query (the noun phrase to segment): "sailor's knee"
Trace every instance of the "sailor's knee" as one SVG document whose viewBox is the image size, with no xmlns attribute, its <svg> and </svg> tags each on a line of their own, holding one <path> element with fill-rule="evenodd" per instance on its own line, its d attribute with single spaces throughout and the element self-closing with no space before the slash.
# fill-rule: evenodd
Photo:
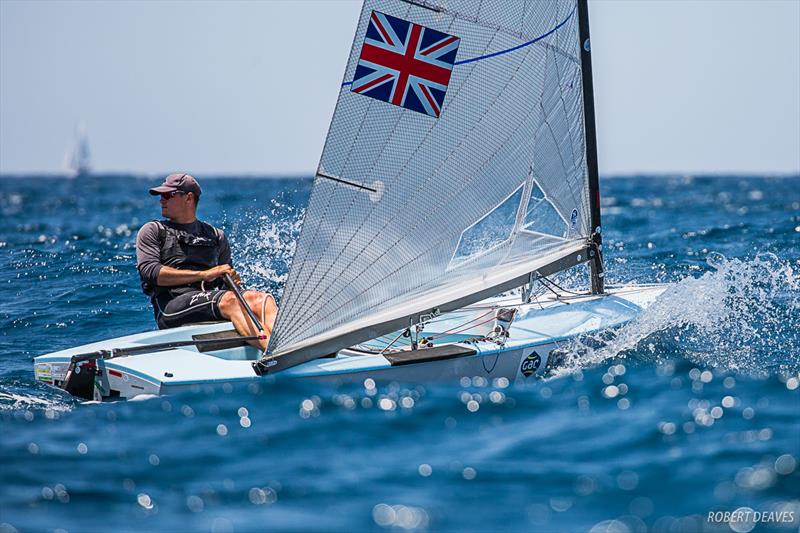
<svg viewBox="0 0 800 533">
<path fill-rule="evenodd" d="M 235 310 L 237 303 L 235 296 L 232 292 L 226 291 L 220 299 L 219 304 L 219 308 L 224 316 L 229 317 Z"/>
<path fill-rule="evenodd" d="M 251 309 L 260 309 L 262 305 L 263 301 L 263 294 L 255 291 L 246 291 L 243 295 L 248 305 Z"/>
<path fill-rule="evenodd" d="M 277 311 L 277 305 L 275 300 L 273 296 L 269 293 L 265 293 L 264 296 L 265 300 L 265 304 L 264 304 L 266 312 L 268 313 L 272 312 L 273 313 Z"/>
</svg>

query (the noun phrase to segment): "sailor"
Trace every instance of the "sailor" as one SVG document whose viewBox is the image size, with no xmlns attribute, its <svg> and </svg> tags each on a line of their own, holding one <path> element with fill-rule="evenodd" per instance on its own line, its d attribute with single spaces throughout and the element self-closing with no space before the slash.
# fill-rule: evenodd
<svg viewBox="0 0 800 533">
<path fill-rule="evenodd" d="M 143 291 L 150 297 L 159 330 L 196 322 L 230 320 L 238 332 L 243 336 L 263 335 L 268 338 L 252 343 L 264 350 L 278 310 L 275 301 L 271 294 L 255 291 L 244 291 L 243 296 L 262 324 L 265 331 L 257 331 L 257 326 L 252 322 L 232 291 L 226 289 L 223 276 L 228 273 L 236 284 L 240 282 L 239 276 L 232 266 L 230 247 L 224 233 L 210 224 L 196 219 L 197 207 L 202 191 L 196 179 L 187 173 L 175 173 L 167 176 L 163 184 L 149 190 L 151 195 L 160 196 L 161 214 L 167 220 L 154 220 L 145 224 L 138 233 L 136 241 L 137 266 Z"/>
</svg>

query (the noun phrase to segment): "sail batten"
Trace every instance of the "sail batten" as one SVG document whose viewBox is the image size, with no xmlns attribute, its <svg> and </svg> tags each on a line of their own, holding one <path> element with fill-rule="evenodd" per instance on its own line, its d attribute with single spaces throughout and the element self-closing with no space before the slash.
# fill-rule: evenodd
<svg viewBox="0 0 800 533">
<path fill-rule="evenodd" d="M 269 351 L 275 358 L 319 351 L 318 355 L 388 332 L 387 328 L 431 308 L 476 300 L 533 271 L 572 257 L 571 263 L 585 261 L 590 240 L 590 205 L 584 127 L 580 46 L 575 1 L 565 0 L 547 2 L 505 1 L 500 5 L 467 0 L 430 1 L 367 0 L 364 4 L 346 71 L 284 292 Z"/>
</svg>

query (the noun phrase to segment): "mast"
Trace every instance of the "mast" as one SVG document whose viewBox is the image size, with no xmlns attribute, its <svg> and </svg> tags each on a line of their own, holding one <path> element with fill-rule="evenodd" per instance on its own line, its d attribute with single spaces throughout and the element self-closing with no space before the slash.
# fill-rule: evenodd
<svg viewBox="0 0 800 533">
<path fill-rule="evenodd" d="M 590 252 L 591 288 L 592 293 L 597 294 L 604 292 L 604 273 L 602 257 L 602 244 L 599 180 L 597 156 L 596 130 L 591 59 L 591 55 L 588 6 L 588 0 L 578 0 L 579 37 L 581 45 L 581 62 L 586 150 L 589 183 L 590 213 L 590 226 L 592 245 Z"/>
</svg>

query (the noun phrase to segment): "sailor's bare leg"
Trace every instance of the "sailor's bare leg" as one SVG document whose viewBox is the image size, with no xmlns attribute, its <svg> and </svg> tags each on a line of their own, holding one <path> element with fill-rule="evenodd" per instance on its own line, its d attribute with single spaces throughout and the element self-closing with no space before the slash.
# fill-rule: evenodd
<svg viewBox="0 0 800 533">
<path fill-rule="evenodd" d="M 271 294 L 257 291 L 246 291 L 243 295 L 248 304 L 259 319 L 264 329 L 264 333 L 270 337 L 273 327 L 277 312 L 277 306 L 274 299 Z"/>
<path fill-rule="evenodd" d="M 219 308 L 223 317 L 231 320 L 236 330 L 240 335 L 247 336 L 254 336 L 262 334 L 248 316 L 246 312 L 235 296 L 231 291 L 226 291 L 220 300 L 219 304 Z M 267 336 L 267 339 L 256 341 L 247 341 L 253 346 L 263 351 L 267 348 L 268 338 L 271 332 L 274 321 L 274 314 L 268 327 L 262 317 L 262 323 L 265 329 L 262 333 Z M 245 298 L 255 313 L 260 313 L 260 308 L 252 306 L 255 301 L 251 302 L 252 297 L 247 294 L 260 294 L 253 291 L 249 291 L 245 293 Z"/>
</svg>

